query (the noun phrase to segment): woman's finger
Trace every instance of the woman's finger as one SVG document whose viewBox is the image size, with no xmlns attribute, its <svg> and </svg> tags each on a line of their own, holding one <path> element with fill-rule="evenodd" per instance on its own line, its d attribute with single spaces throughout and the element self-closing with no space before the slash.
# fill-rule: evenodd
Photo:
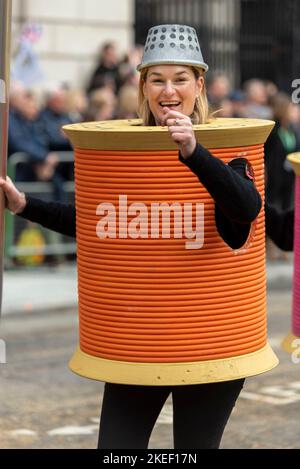
<svg viewBox="0 0 300 469">
<path fill-rule="evenodd" d="M 186 141 L 186 137 L 179 133 L 174 133 L 172 136 L 173 140 L 177 143 L 179 144 L 183 144 L 187 143 Z"/>
<path fill-rule="evenodd" d="M 190 127 L 192 127 L 189 121 L 188 120 L 176 119 L 170 119 L 167 124 L 169 126 L 173 126 L 181 127 L 183 126 L 192 128 Z"/>
<path fill-rule="evenodd" d="M 191 128 L 185 125 L 183 126 L 172 126 L 168 127 L 168 130 L 172 132 L 177 132 L 175 131 L 181 132 L 185 132 L 190 135 L 192 135 Z"/>
<path fill-rule="evenodd" d="M 177 133 L 173 133 L 171 136 L 171 137 L 174 141 L 176 141 L 174 140 L 178 138 L 179 135 L 182 143 L 183 142 L 188 143 L 189 141 L 189 140 L 186 135 L 178 132 Z"/>
<path fill-rule="evenodd" d="M 163 126 L 168 125 L 167 122 L 168 120 L 172 119 L 173 124 L 175 120 L 176 119 L 184 121 L 190 121 L 191 123 L 189 116 L 187 116 L 177 111 L 171 110 L 164 115 L 161 121 L 161 125 Z"/>
<path fill-rule="evenodd" d="M 174 117 L 167 119 L 166 124 L 168 126 L 175 126 L 173 125 L 179 126 L 186 125 L 192 127 L 192 124 L 189 118 L 188 117 L 184 118 L 177 118 L 179 117 L 173 118 Z"/>
</svg>

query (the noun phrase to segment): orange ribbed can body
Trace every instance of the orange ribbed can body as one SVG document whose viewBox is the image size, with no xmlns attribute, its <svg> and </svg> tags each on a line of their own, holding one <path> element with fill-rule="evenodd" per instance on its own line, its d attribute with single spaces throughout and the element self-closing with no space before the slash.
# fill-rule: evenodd
<svg viewBox="0 0 300 469">
<path fill-rule="evenodd" d="M 265 237 L 263 208 L 253 224 L 246 244 L 240 250 L 233 250 L 223 241 L 216 228 L 214 212 L 214 201 L 193 173 L 179 161 L 177 151 L 106 151 L 75 149 L 78 268 L 80 350 L 90 356 L 130 363 L 175 363 L 225 359 L 253 353 L 266 346 Z M 195 227 L 195 208 L 197 204 L 204 204 L 203 245 L 196 249 L 187 249 L 187 237 L 174 237 L 175 218 L 170 218 L 170 237 L 163 237 L 163 229 L 160 224 L 157 237 L 151 237 L 151 210 L 155 203 L 177 204 L 180 208 L 189 203 L 192 208 L 191 219 Z M 263 144 L 232 148 L 210 149 L 211 153 L 226 163 L 237 157 L 246 158 L 253 167 L 256 186 L 264 200 Z M 136 215 L 129 214 L 132 204 L 142 204 L 149 216 L 147 229 L 142 238 L 129 237 L 128 231 Z M 99 203 L 116 208 L 111 220 L 116 225 L 116 237 L 100 238 L 96 227 L 107 213 L 99 214 Z M 120 196 L 126 197 L 128 210 L 126 218 L 120 212 Z"/>
</svg>

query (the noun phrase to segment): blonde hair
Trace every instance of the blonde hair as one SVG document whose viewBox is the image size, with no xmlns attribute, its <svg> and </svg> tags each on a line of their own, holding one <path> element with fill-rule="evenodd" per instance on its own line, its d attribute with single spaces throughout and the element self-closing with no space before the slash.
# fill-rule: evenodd
<svg viewBox="0 0 300 469">
<path fill-rule="evenodd" d="M 139 117 L 143 120 L 143 124 L 147 126 L 156 125 L 155 119 L 150 109 L 148 101 L 145 97 L 143 91 L 143 86 L 147 78 L 148 68 L 144 68 L 141 72 L 139 84 L 138 105 L 138 113 Z M 211 116 L 208 103 L 205 81 L 203 81 L 203 86 L 200 95 L 196 98 L 193 112 L 190 116 L 193 124 L 202 124 L 206 123 L 210 120 Z M 191 67 L 194 74 L 196 81 L 200 76 L 204 76 L 205 72 L 195 67 Z"/>
</svg>

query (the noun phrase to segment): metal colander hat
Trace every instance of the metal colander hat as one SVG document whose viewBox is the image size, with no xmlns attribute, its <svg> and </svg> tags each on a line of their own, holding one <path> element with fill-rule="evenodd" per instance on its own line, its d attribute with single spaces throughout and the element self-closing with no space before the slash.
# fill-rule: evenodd
<svg viewBox="0 0 300 469">
<path fill-rule="evenodd" d="M 186 25 L 166 24 L 152 27 L 149 30 L 145 45 L 144 51 L 141 63 L 137 66 L 137 70 L 139 71 L 146 67 L 161 64 L 175 64 L 190 65 L 202 69 L 206 72 L 208 69 L 208 65 L 204 62 L 197 35 L 195 29 Z"/>
</svg>

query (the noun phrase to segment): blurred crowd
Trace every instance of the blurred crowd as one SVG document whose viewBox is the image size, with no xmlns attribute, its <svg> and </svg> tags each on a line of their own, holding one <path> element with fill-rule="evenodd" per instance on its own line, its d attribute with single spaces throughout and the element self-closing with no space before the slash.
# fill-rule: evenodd
<svg viewBox="0 0 300 469">
<path fill-rule="evenodd" d="M 23 152 L 27 155 L 25 161 L 18 165 L 15 177 L 17 181 L 51 181 L 53 185 L 53 194 L 56 199 L 63 199 L 62 182 L 73 180 L 73 164 L 60 161 L 61 152 L 73 151 L 61 129 L 63 125 L 76 122 L 135 118 L 138 98 L 138 74 L 135 67 L 141 62 L 142 46 L 136 46 L 121 58 L 114 43 L 105 43 L 101 50 L 98 62 L 84 90 L 72 89 L 66 84 L 49 87 L 42 95 L 26 88 L 21 83 L 13 83 L 11 87 L 9 133 L 9 157 L 16 152 Z M 270 119 L 276 120 L 276 125 L 265 146 L 266 188 L 267 201 L 284 209 L 293 205 L 294 174 L 285 156 L 289 153 L 300 150 L 300 106 L 292 103 L 290 96 L 278 90 L 274 82 L 252 79 L 244 83 L 241 89 L 234 89 L 227 76 L 220 72 L 210 73 L 206 82 L 211 110 L 218 117 L 240 117 Z"/>
</svg>

